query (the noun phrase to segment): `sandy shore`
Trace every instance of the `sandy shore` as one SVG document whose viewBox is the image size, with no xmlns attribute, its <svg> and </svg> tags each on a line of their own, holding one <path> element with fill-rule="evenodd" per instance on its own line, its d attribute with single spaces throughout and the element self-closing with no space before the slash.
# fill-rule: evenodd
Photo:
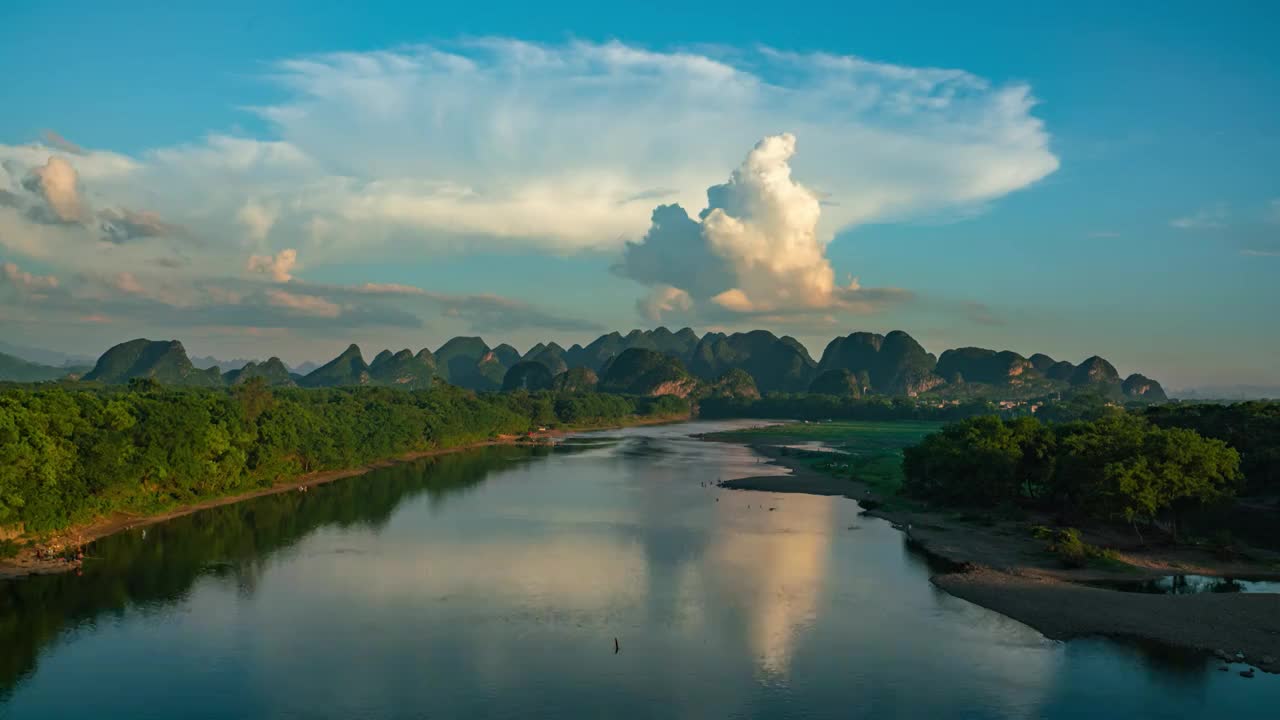
<svg viewBox="0 0 1280 720">
<path fill-rule="evenodd" d="M 1025 528 L 1014 523 L 980 526 L 954 519 L 955 513 L 885 510 L 865 484 L 820 473 L 796 458 L 782 454 L 774 444 L 750 443 L 751 448 L 792 471 L 791 475 L 754 477 L 722 482 L 729 489 L 789 492 L 848 497 L 863 502 L 868 514 L 888 520 L 905 533 L 915 546 L 953 570 L 932 576 L 932 583 L 949 593 L 1025 623 L 1051 638 L 1061 640 L 1090 635 L 1131 637 L 1235 658 L 1269 672 L 1280 672 L 1280 594 L 1226 594 L 1166 595 L 1125 592 L 1088 586 L 1080 583 L 1107 580 L 1138 580 L 1176 574 L 1279 578 L 1273 554 L 1262 553 L 1266 562 L 1220 561 L 1207 552 L 1191 548 L 1126 549 L 1119 556 L 1128 567 L 1064 569 Z M 1245 664 L 1237 664 L 1231 670 L 1244 670 Z"/>
<path fill-rule="evenodd" d="M 41 548 L 78 548 L 99 539 L 127 529 L 155 524 L 203 510 L 331 482 L 364 474 L 373 470 L 439 455 L 493 446 L 543 442 L 575 433 L 647 425 L 657 425 L 688 421 L 687 417 L 663 417 L 639 420 L 625 424 L 544 431 L 523 436 L 501 436 L 497 439 L 447 448 L 415 452 L 349 469 L 322 471 L 299 476 L 270 486 L 181 506 L 160 514 L 138 515 L 121 512 L 52 534 L 40 543 Z M 80 561 L 38 558 L 35 547 L 27 547 L 14 557 L 0 560 L 0 579 L 73 571 L 80 567 Z"/>
</svg>

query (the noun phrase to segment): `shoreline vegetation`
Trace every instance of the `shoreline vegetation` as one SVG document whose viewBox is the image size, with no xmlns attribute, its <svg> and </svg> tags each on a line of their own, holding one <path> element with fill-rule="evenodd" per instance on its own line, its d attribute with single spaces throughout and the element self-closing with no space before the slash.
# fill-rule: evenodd
<svg viewBox="0 0 1280 720">
<path fill-rule="evenodd" d="M 748 477 L 721 482 L 722 487 L 739 490 L 842 496 L 858 501 L 866 514 L 887 520 L 903 533 L 905 542 L 931 559 L 932 583 L 948 593 L 1017 620 L 1056 640 L 1095 635 L 1129 638 L 1214 654 L 1232 671 L 1243 670 L 1247 664 L 1275 674 L 1280 671 L 1280 595 L 1260 593 L 1148 594 L 1101 587 L 1109 583 L 1128 583 L 1182 574 L 1280 580 L 1280 554 L 1255 548 L 1226 559 L 1203 547 L 1142 545 L 1131 533 L 1101 524 L 1089 524 L 1082 534 L 1085 548 L 1108 548 L 1076 567 L 1069 567 L 1035 527 L 1052 521 L 1041 514 L 1012 519 L 921 503 L 898 493 L 895 482 L 876 476 L 875 451 L 854 453 L 871 457 L 865 481 L 855 466 L 850 477 L 833 475 L 831 462 L 813 450 L 796 446 L 822 436 L 822 425 L 775 425 L 766 429 L 707 434 L 703 439 L 744 444 L 774 463 L 790 469 L 789 475 Z"/>
<path fill-rule="evenodd" d="M 519 392 L 483 395 L 445 385 L 411 392 L 388 388 L 348 388 L 325 390 L 270 390 L 260 383 L 248 383 L 232 392 L 204 389 L 163 390 L 152 387 L 69 392 L 59 388 L 15 389 L 0 394 L 0 573 L 0 579 L 79 570 L 84 545 L 115 532 L 261 496 L 302 489 L 403 462 L 494 445 L 540 443 L 567 432 L 675 422 L 690 418 L 688 401 L 672 397 L 646 398 L 592 393 Z"/>
<path fill-rule="evenodd" d="M 687 414 L 657 417 L 639 418 L 626 422 L 555 429 L 521 435 L 502 436 L 496 439 L 437 449 L 411 452 L 348 469 L 320 471 L 279 482 L 269 487 L 213 498 L 155 514 L 141 515 L 121 512 L 59 531 L 44 540 L 44 547 L 54 546 L 76 549 L 122 531 L 157 524 L 205 510 L 290 491 L 304 491 L 311 487 L 363 475 L 375 470 L 413 462 L 426 458 L 503 445 L 540 444 L 554 438 L 578 432 L 597 431 L 685 422 L 690 419 Z M 34 575 L 71 572 L 79 568 L 83 560 L 72 557 L 37 557 L 37 547 L 26 547 L 13 557 L 0 559 L 0 580 L 13 579 Z"/>
</svg>

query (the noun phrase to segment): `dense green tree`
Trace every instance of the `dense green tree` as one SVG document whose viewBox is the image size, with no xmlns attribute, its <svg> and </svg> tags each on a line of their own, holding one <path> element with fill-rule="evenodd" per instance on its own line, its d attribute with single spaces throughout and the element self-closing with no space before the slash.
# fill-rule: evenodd
<svg viewBox="0 0 1280 720">
<path fill-rule="evenodd" d="M 1239 454 L 1220 440 L 1205 438 L 1188 429 L 1157 427 L 1138 415 L 1119 412 L 1095 420 L 1048 426 L 1032 418 L 1002 420 L 994 416 L 972 418 L 949 426 L 904 453 L 904 488 L 909 494 L 946 504 L 982 506 L 1014 502 L 1064 515 L 1125 522 L 1135 527 L 1152 524 L 1166 516 L 1175 537 L 1182 512 L 1232 496 L 1240 483 Z"/>
</svg>

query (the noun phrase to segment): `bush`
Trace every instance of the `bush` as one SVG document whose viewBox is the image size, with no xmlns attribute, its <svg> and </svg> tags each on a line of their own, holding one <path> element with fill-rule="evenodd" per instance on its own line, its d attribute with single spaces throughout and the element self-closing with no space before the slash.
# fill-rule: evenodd
<svg viewBox="0 0 1280 720">
<path fill-rule="evenodd" d="M 1103 548 L 1085 543 L 1081 538 L 1078 530 L 1074 528 L 1064 528 L 1054 529 L 1038 525 L 1033 531 L 1035 538 L 1047 541 L 1046 549 L 1057 557 L 1067 568 L 1083 568 L 1091 561 L 1100 561 L 1119 562 L 1119 556 L 1114 550 Z"/>
</svg>

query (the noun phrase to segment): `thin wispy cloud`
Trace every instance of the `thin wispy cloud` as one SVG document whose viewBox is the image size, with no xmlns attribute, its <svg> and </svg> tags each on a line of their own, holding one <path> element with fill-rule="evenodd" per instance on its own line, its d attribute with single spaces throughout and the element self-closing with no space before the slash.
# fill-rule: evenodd
<svg viewBox="0 0 1280 720">
<path fill-rule="evenodd" d="M 1170 221 L 1170 226 L 1182 230 L 1195 230 L 1220 228 L 1226 225 L 1228 217 L 1228 211 L 1225 205 L 1218 204 L 1207 208 L 1203 208 L 1190 215 L 1179 217 Z"/>
</svg>

